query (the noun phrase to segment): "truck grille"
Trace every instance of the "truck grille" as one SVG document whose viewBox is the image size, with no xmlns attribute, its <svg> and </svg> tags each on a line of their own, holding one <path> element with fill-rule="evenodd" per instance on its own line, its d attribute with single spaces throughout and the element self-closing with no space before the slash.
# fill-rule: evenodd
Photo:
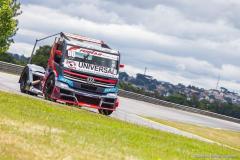
<svg viewBox="0 0 240 160">
<path fill-rule="evenodd" d="M 71 80 L 83 83 L 88 84 L 87 79 L 88 78 L 83 77 L 85 78 L 83 78 L 79 76 L 75 76 L 71 74 L 67 73 L 69 72 L 64 72 L 64 77 Z M 99 81 L 95 79 L 93 83 L 93 85 L 97 86 L 106 87 L 106 88 L 110 87 L 114 87 L 115 85 L 116 84 L 112 84 L 105 82 L 99 82 Z M 76 74 L 75 72 L 71 71 L 72 72 Z M 85 76 L 87 77 L 87 75 L 83 75 Z"/>
<path fill-rule="evenodd" d="M 97 87 L 83 84 L 82 83 L 81 88 L 89 91 L 93 91 L 96 92 L 98 88 Z"/>
<path fill-rule="evenodd" d="M 104 92 L 104 88 L 102 87 L 97 86 L 93 85 L 89 85 L 85 83 L 82 83 L 75 81 L 73 83 L 73 88 L 74 88 L 78 90 L 84 90 L 89 92 L 102 93 Z"/>
</svg>

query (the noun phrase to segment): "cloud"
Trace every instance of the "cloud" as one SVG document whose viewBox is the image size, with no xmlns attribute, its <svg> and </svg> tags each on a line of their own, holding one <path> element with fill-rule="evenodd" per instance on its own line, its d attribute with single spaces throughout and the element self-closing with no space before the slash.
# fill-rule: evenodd
<svg viewBox="0 0 240 160">
<path fill-rule="evenodd" d="M 201 88 L 211 89 L 215 89 L 217 84 L 218 78 L 210 78 L 205 76 L 201 76 L 193 77 L 189 78 L 183 75 L 179 72 L 176 72 L 164 70 L 158 70 L 154 69 L 152 70 L 147 70 L 147 74 L 151 75 L 155 78 L 159 80 L 168 82 L 170 81 L 174 84 L 179 84 L 179 83 L 183 84 L 187 86 L 189 85 L 193 85 L 198 87 Z M 227 80 L 221 79 L 224 77 L 220 77 L 220 81 L 219 86 L 225 87 L 231 89 L 232 91 L 237 92 L 239 93 L 240 83 L 236 83 L 236 81 L 232 80 Z M 144 68 L 137 68 L 131 65 L 127 65 L 125 69 L 123 71 L 127 72 L 128 73 L 132 76 L 134 76 L 138 73 L 142 73 L 144 72 Z M 224 75 L 225 78 L 228 75 Z"/>
<path fill-rule="evenodd" d="M 9 52 L 14 53 L 22 54 L 26 56 L 30 56 L 31 55 L 32 47 L 34 47 L 30 44 L 18 42 L 19 43 L 16 43 L 12 44 L 9 50 Z"/>
<path fill-rule="evenodd" d="M 16 43 L 12 46 L 10 51 L 22 53 L 29 55 L 35 39 L 51 34 L 63 31 L 80 34 L 104 40 L 122 52 L 122 62 L 126 64 L 128 72 L 132 73 L 143 71 L 144 67 L 149 67 L 149 74 L 156 76 L 159 79 L 175 83 L 194 84 L 207 87 L 214 87 L 219 74 L 221 75 L 222 83 L 232 89 L 239 86 L 239 72 L 240 66 L 239 62 L 240 56 L 239 38 L 240 32 L 233 13 L 238 13 L 239 5 L 236 1 L 231 0 L 229 4 L 223 1 L 209 0 L 209 5 L 203 5 L 205 1 L 192 2 L 171 0 L 129 1 L 117 1 L 119 0 L 107 1 L 91 0 L 87 2 L 82 0 L 69 0 L 67 4 L 64 0 L 42 1 L 25 0 L 22 6 L 23 13 L 19 18 L 20 29 L 15 39 Z M 233 11 L 227 10 L 224 5 L 228 8 L 234 5 Z M 214 4 L 216 8 L 210 6 Z"/>
<path fill-rule="evenodd" d="M 140 25 L 118 24 L 105 24 L 93 22 L 85 19 L 64 14 L 62 12 L 45 7 L 41 7 L 33 5 L 22 6 L 25 12 L 20 21 L 20 25 L 24 28 L 28 30 L 37 30 L 49 34 L 58 32 L 62 31 L 66 31 L 76 33 L 83 33 L 87 35 L 105 40 L 114 43 L 114 45 L 127 48 L 135 48 L 144 49 L 146 48 L 153 49 L 159 52 L 163 51 L 169 54 L 174 55 L 187 56 L 187 57 L 191 56 L 197 59 L 205 60 L 209 61 L 209 59 L 216 65 L 220 65 L 223 63 L 221 59 L 218 59 L 219 54 L 225 61 L 229 61 L 232 63 L 237 64 L 236 58 L 240 58 L 240 57 L 237 53 L 240 49 L 236 44 L 236 40 L 227 42 L 217 42 L 203 39 L 193 40 L 184 39 L 170 35 L 166 34 L 161 34 L 150 31 L 146 29 Z M 235 44 L 235 48 L 233 51 L 232 49 Z M 228 55 L 234 55 L 234 58 Z M 36 9 L 38 12 L 36 13 Z"/>
</svg>

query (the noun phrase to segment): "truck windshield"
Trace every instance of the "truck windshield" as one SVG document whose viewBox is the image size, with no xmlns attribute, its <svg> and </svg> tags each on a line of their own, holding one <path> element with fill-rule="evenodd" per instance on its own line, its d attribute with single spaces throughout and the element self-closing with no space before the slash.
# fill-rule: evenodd
<svg viewBox="0 0 240 160">
<path fill-rule="evenodd" d="M 67 46 L 67 51 L 65 55 L 64 66 L 68 68 L 74 69 L 86 72 L 90 72 L 98 74 L 104 74 L 109 76 L 113 76 L 118 74 L 118 64 L 119 56 L 105 53 L 101 52 L 73 46 Z"/>
</svg>

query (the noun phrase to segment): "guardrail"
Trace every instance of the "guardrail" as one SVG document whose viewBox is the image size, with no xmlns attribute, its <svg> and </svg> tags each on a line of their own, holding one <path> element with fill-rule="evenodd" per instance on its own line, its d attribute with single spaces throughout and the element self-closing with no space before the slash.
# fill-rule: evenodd
<svg viewBox="0 0 240 160">
<path fill-rule="evenodd" d="M 123 90 L 120 90 L 119 92 L 119 96 L 134 99 L 139 101 L 143 101 L 145 102 L 154 104 L 177 109 L 189 112 L 200 114 L 208 116 L 215 118 L 221 119 L 234 122 L 236 123 L 240 123 L 240 119 L 235 118 L 219 114 L 212 112 L 199 109 L 198 109 L 191 107 L 177 104 L 161 100 L 147 96 L 131 92 Z"/>
<path fill-rule="evenodd" d="M 123 90 L 119 90 L 119 96 L 137 100 L 140 101 L 142 101 L 150 103 L 167 107 L 169 107 L 185 111 L 195 113 L 204 115 L 216 118 L 221 119 L 238 123 L 240 123 L 240 119 L 234 118 L 227 116 L 211 112 L 194 108 L 173 103 L 161 100 L 147 96 L 131 92 Z M 22 66 L 9 63 L 3 62 L 0 61 L 0 71 L 15 74 L 20 75 L 24 67 Z"/>
<path fill-rule="evenodd" d="M 20 75 L 24 67 L 22 66 L 13 64 L 0 61 L 0 71 L 14 74 Z"/>
</svg>

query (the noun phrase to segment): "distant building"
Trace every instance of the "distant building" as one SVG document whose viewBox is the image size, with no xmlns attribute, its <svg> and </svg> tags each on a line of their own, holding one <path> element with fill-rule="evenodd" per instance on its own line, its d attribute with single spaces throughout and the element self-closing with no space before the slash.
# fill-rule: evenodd
<svg viewBox="0 0 240 160">
<path fill-rule="evenodd" d="M 138 79 L 142 79 L 142 78 L 150 80 L 152 80 L 154 78 L 151 76 L 138 73 L 136 78 Z"/>
</svg>

